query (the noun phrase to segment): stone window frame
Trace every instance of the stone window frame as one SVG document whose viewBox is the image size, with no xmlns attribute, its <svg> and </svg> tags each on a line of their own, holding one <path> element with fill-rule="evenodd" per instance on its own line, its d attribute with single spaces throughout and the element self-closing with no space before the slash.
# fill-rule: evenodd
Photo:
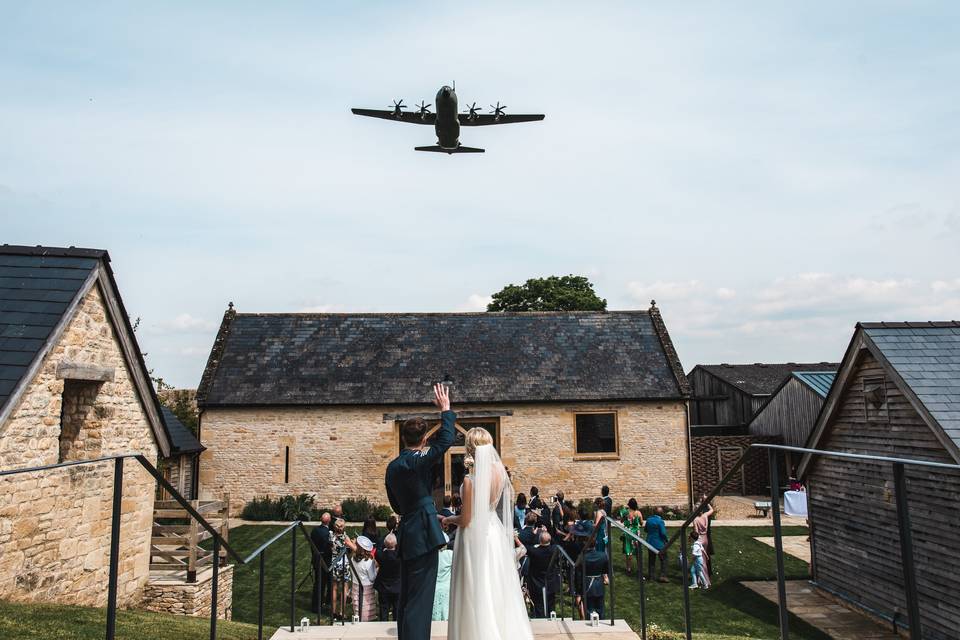
<svg viewBox="0 0 960 640">
<path fill-rule="evenodd" d="M 619 423 L 619 411 L 616 409 L 597 409 L 595 410 L 574 410 L 572 413 L 572 422 L 571 426 L 573 433 L 574 452 L 573 459 L 579 461 L 620 460 L 621 456 L 620 434 Z M 577 434 L 577 417 L 581 415 L 587 415 L 589 414 L 600 414 L 613 415 L 614 423 L 614 452 L 579 453 Z"/>
</svg>

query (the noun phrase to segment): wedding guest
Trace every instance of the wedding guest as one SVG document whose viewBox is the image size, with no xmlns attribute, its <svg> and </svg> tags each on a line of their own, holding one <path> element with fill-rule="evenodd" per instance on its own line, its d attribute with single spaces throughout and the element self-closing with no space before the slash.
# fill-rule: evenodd
<svg viewBox="0 0 960 640">
<path fill-rule="evenodd" d="M 323 580 L 321 580 L 323 569 L 320 559 L 329 569 L 332 559 L 332 550 L 330 534 L 330 528 L 331 516 L 329 512 L 324 512 L 320 519 L 320 525 L 311 529 L 310 538 L 313 543 L 311 550 L 313 565 L 313 588 L 311 597 L 312 611 L 316 613 L 320 613 L 321 604 L 329 602 L 331 590 L 331 581 L 330 576 L 323 576 Z M 321 582 L 323 583 L 323 594 L 319 593 Z"/>
<path fill-rule="evenodd" d="M 596 548 L 595 540 L 589 539 L 586 542 L 586 551 L 584 555 L 584 568 L 586 575 L 586 587 L 585 596 L 586 608 L 585 612 L 588 619 L 592 612 L 596 612 L 600 618 L 604 618 L 604 603 L 605 585 L 609 584 L 608 561 L 607 555 Z"/>
<path fill-rule="evenodd" d="M 646 533 L 646 541 L 659 551 L 656 553 L 647 549 L 647 579 L 652 581 L 656 562 L 659 558 L 659 582 L 664 583 L 668 582 L 667 573 L 667 553 L 665 547 L 668 539 L 663 514 L 663 507 L 657 507 L 656 512 L 647 519 L 643 526 Z M 638 555 L 638 571 L 642 571 L 642 564 Z"/>
<path fill-rule="evenodd" d="M 603 485 L 601 489 L 601 494 L 603 501 L 603 508 L 607 514 L 611 514 L 613 511 L 613 502 L 610 496 L 610 491 L 608 485 Z"/>
<path fill-rule="evenodd" d="M 702 546 L 704 571 L 708 575 L 712 575 L 712 559 L 713 547 L 710 538 L 710 518 L 714 513 L 714 508 L 712 504 L 707 504 L 701 511 L 699 515 L 694 519 L 692 524 L 694 532 L 697 534 Z M 701 501 L 705 500 L 707 496 L 703 495 Z"/>
<path fill-rule="evenodd" d="M 332 511 L 332 516 L 334 520 L 340 519 L 344 519 L 342 504 L 338 503 L 333 506 Z"/>
<path fill-rule="evenodd" d="M 562 579 L 560 573 L 559 565 L 555 564 L 553 569 L 548 576 L 548 570 L 555 546 L 550 535 L 546 530 L 541 530 L 538 543 L 529 550 L 528 557 L 528 570 L 526 579 L 528 592 L 534 604 L 534 618 L 546 618 L 550 612 L 556 610 L 556 595 L 562 588 Z M 544 586 L 546 590 L 546 605 L 544 605 Z"/>
<path fill-rule="evenodd" d="M 439 560 L 437 574 L 437 580 L 433 607 L 432 620 L 437 621 L 448 621 L 449 609 L 450 585 L 453 556 L 453 551 L 448 541 L 448 545 L 443 548 L 439 553 Z"/>
<path fill-rule="evenodd" d="M 514 529 L 520 529 L 525 521 L 525 517 L 527 510 L 527 496 L 521 492 L 517 495 L 514 508 Z"/>
<path fill-rule="evenodd" d="M 396 531 L 398 526 L 398 519 L 395 514 L 391 514 L 386 521 L 386 532 L 377 545 L 375 556 L 383 551 L 386 537 L 390 534 L 396 535 Z"/>
<path fill-rule="evenodd" d="M 383 622 L 389 621 L 389 614 L 393 614 L 393 620 L 397 620 L 397 603 L 400 591 L 400 579 L 401 573 L 400 560 L 397 550 L 397 539 L 395 533 L 389 532 L 383 539 L 383 547 L 377 554 L 375 559 L 378 569 L 374 587 L 378 594 L 379 606 L 379 620 Z"/>
<path fill-rule="evenodd" d="M 596 549 L 601 552 L 605 552 L 606 548 L 607 540 L 605 517 L 608 515 L 604 508 L 605 503 L 603 498 L 596 498 L 594 504 L 594 514 L 592 524 L 596 532 L 595 541 Z"/>
<path fill-rule="evenodd" d="M 535 512 L 531 511 L 526 513 L 523 527 L 519 531 L 518 535 L 520 542 L 524 545 L 527 550 L 528 554 L 537 542 L 537 535 L 538 531 L 537 525 L 538 517 Z"/>
<path fill-rule="evenodd" d="M 534 509 L 538 510 L 544 508 L 545 505 L 541 499 L 539 495 L 539 489 L 535 486 L 531 486 L 529 494 L 530 494 L 528 507 L 529 506 L 530 509 Z"/>
<path fill-rule="evenodd" d="M 704 547 L 696 531 L 691 531 L 690 538 L 692 542 L 691 549 L 691 555 L 693 559 L 693 563 L 690 568 L 690 589 L 695 589 L 699 588 L 706 589 L 710 588 L 710 580 L 705 569 L 704 556 L 705 552 Z"/>
<path fill-rule="evenodd" d="M 375 517 L 371 514 L 364 522 L 362 529 L 361 534 L 369 539 L 374 545 L 375 550 L 380 541 L 380 536 Z"/>
<path fill-rule="evenodd" d="M 344 612 L 342 599 L 345 595 L 346 586 L 351 580 L 351 574 L 347 565 L 348 559 L 344 552 L 348 547 L 350 540 L 345 531 L 345 521 L 341 518 L 337 518 L 334 522 L 330 535 L 331 551 L 333 562 L 331 568 L 331 582 L 332 614 L 335 619 L 343 619 Z"/>
<path fill-rule="evenodd" d="M 628 502 L 627 507 L 622 517 L 622 522 L 625 528 L 636 535 L 639 535 L 640 528 L 643 526 L 643 518 L 635 498 L 630 498 Z M 642 571 L 642 561 L 640 558 L 640 544 L 628 536 L 624 535 L 622 539 L 626 571 L 627 575 L 631 575 L 633 571 L 633 562 L 635 556 L 637 559 L 637 572 Z"/>
<path fill-rule="evenodd" d="M 563 526 L 564 491 L 557 491 L 554 497 L 550 516 L 551 522 L 551 526 L 554 532 Z"/>
<path fill-rule="evenodd" d="M 377 575 L 377 566 L 374 561 L 372 555 L 374 548 L 373 542 L 365 536 L 359 535 L 355 542 L 348 544 L 352 549 L 353 556 L 352 560 L 359 580 L 352 580 L 352 600 L 354 613 L 360 616 L 360 621 L 373 621 L 377 612 L 375 591 L 374 586 Z M 361 599 L 361 585 L 362 587 L 362 602 Z"/>
</svg>

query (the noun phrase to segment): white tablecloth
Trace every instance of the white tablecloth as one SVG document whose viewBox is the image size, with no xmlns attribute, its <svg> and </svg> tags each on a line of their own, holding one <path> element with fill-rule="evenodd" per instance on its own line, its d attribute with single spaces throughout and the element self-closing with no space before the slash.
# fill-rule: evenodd
<svg viewBox="0 0 960 640">
<path fill-rule="evenodd" d="M 784 511 L 787 515 L 805 517 L 807 516 L 807 494 L 803 491 L 786 491 L 784 494 Z"/>
</svg>

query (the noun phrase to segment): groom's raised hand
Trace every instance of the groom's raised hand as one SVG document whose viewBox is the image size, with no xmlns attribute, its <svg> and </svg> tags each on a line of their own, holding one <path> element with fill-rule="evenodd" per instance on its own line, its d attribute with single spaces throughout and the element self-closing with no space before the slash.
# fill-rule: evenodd
<svg viewBox="0 0 960 640">
<path fill-rule="evenodd" d="M 449 411 L 451 407 L 449 396 L 449 388 L 445 385 L 441 383 L 436 383 L 434 386 L 434 390 L 435 394 L 434 403 L 441 411 Z"/>
</svg>

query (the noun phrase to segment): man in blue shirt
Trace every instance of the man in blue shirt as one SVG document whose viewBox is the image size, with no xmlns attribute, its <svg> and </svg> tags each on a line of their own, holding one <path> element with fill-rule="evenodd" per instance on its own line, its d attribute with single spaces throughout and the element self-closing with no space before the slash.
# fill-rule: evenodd
<svg viewBox="0 0 960 640">
<path fill-rule="evenodd" d="M 656 553 L 648 549 L 648 564 L 647 579 L 652 581 L 657 558 L 659 558 L 659 576 L 658 581 L 664 583 L 668 582 L 667 573 L 667 553 L 664 548 L 668 539 L 663 515 L 663 507 L 657 507 L 656 512 L 647 519 L 644 525 L 646 536 L 646 541 L 658 551 Z"/>
</svg>

